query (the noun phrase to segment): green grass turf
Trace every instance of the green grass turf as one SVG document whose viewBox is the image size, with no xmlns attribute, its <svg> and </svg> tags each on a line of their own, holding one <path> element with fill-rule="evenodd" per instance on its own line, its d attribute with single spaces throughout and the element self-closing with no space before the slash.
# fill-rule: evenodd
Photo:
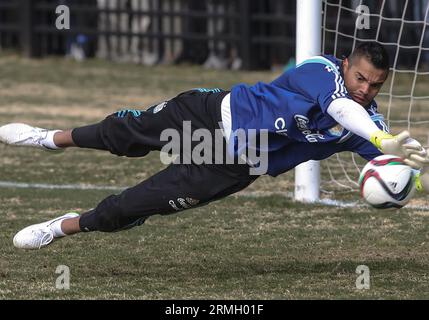
<svg viewBox="0 0 429 320">
<path fill-rule="evenodd" d="M 0 237 L 1 256 L 0 287 L 0 299 L 218 299 L 358 299 L 362 298 L 401 299 L 429 298 L 429 279 L 428 275 L 429 259 L 427 240 L 429 215 L 406 210 L 384 212 L 365 209 L 356 210 L 295 203 L 277 196 L 256 198 L 232 197 L 207 206 L 171 216 L 152 216 L 143 226 L 119 233 L 101 233 L 81 234 L 62 239 L 39 251 L 25 251 L 14 249 L 11 239 L 16 231 L 29 224 L 55 216 L 60 212 L 88 208 L 109 193 L 96 191 L 90 192 L 85 191 L 8 189 L 1 192 L 1 211 L 3 215 L 3 231 Z M 370 268 L 370 290 L 356 289 L 356 267 L 364 264 Z M 56 289 L 56 268 L 63 264 L 70 268 L 70 290 Z"/>
</svg>

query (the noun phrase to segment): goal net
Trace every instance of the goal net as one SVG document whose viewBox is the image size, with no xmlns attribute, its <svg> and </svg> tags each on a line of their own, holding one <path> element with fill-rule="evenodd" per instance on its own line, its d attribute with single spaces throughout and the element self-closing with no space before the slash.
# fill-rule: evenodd
<svg viewBox="0 0 429 320">
<path fill-rule="evenodd" d="M 374 40 L 382 44 L 388 49 L 390 57 L 390 75 L 376 99 L 379 107 L 379 112 L 384 115 L 386 123 L 394 134 L 406 129 L 427 148 L 429 136 L 429 0 L 398 0 L 370 1 L 324 0 L 322 6 L 323 10 L 322 23 L 322 53 L 333 54 L 339 58 L 346 56 L 362 41 Z M 334 155 L 321 163 L 321 198 L 329 194 L 346 194 L 357 189 L 359 171 L 366 162 L 358 156 L 348 153 Z"/>
</svg>

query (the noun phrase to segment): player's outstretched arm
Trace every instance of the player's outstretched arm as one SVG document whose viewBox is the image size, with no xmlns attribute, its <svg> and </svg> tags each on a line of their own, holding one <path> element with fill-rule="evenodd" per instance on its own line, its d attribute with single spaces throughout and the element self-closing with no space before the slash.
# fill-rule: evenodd
<svg viewBox="0 0 429 320">
<path fill-rule="evenodd" d="M 380 130 L 372 120 L 364 108 L 352 100 L 347 98 L 340 98 L 333 101 L 329 106 L 327 110 L 328 114 L 333 117 L 336 121 L 348 130 L 360 136 L 374 144 L 379 150 L 385 154 L 390 154 L 398 156 L 406 160 L 407 164 L 418 170 L 420 164 L 412 159 L 410 155 L 416 155 L 420 157 L 426 157 L 427 153 L 416 140 L 412 139 L 406 130 L 395 136 Z"/>
</svg>

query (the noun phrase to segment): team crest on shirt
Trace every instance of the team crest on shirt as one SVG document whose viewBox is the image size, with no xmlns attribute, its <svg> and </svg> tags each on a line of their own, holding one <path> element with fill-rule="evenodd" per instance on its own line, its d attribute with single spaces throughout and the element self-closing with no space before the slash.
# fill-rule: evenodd
<svg viewBox="0 0 429 320">
<path fill-rule="evenodd" d="M 344 128 L 339 124 L 337 124 L 337 125 L 329 129 L 328 128 L 328 133 L 332 136 L 339 137 L 343 134 L 344 130 Z"/>
</svg>

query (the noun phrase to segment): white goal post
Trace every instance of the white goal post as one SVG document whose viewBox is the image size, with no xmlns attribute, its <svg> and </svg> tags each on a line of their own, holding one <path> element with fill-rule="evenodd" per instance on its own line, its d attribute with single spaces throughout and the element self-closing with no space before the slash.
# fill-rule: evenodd
<svg viewBox="0 0 429 320">
<path fill-rule="evenodd" d="M 376 99 L 379 111 L 394 135 L 402 130 L 407 130 L 427 148 L 429 137 L 429 56 L 429 0 L 384 0 L 380 1 L 360 0 L 297 0 L 296 51 L 297 64 L 312 55 L 323 54 L 334 54 L 338 59 L 350 53 L 360 41 L 377 41 L 386 47 L 390 56 L 390 75 Z M 311 161 L 295 168 L 295 200 L 309 202 L 317 201 L 321 194 L 339 194 L 357 190 L 357 183 L 359 171 L 365 163 L 361 158 L 350 153 L 341 153 L 320 162 Z"/>
<path fill-rule="evenodd" d="M 297 13 L 296 24 L 296 63 L 298 64 L 310 57 L 321 54 L 321 28 L 322 6 L 322 1 L 318 0 L 296 0 Z M 320 166 L 319 161 L 311 161 L 301 164 L 295 168 L 295 199 L 304 202 L 312 202 L 319 199 L 320 181 Z"/>
</svg>

